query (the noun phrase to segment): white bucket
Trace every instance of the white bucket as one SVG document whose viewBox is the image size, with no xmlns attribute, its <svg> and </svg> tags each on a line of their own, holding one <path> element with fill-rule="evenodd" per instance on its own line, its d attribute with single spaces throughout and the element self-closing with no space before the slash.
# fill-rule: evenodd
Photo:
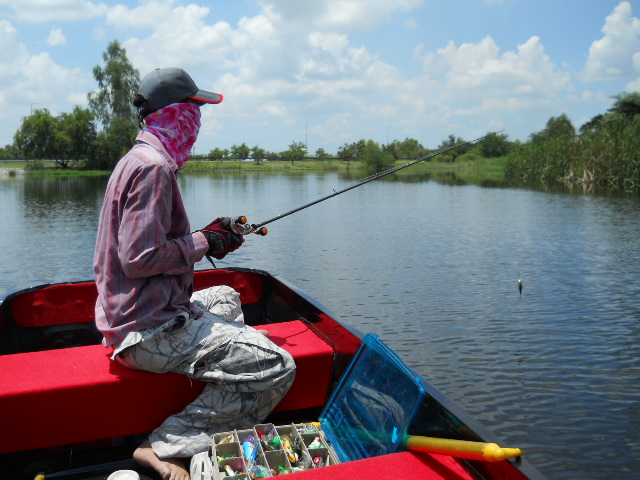
<svg viewBox="0 0 640 480">
<path fill-rule="evenodd" d="M 109 476 L 107 480 L 140 480 L 138 473 L 132 470 L 120 470 L 113 473 Z"/>
</svg>

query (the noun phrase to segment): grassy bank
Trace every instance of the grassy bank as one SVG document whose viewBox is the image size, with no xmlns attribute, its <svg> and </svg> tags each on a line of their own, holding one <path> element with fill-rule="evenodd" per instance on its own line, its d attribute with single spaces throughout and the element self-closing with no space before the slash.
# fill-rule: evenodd
<svg viewBox="0 0 640 480">
<path fill-rule="evenodd" d="M 338 160 L 327 160 L 323 161 L 307 160 L 294 162 L 286 161 L 270 161 L 258 163 L 251 161 L 199 161 L 191 160 L 184 165 L 181 171 L 184 173 L 223 173 L 226 171 L 247 171 L 268 172 L 272 171 L 276 172 L 289 171 L 336 171 L 349 168 L 345 163 Z"/>
<path fill-rule="evenodd" d="M 507 161 L 507 157 L 487 158 L 470 155 L 464 155 L 457 158 L 455 162 L 447 163 L 443 163 L 435 161 L 418 164 L 398 173 L 399 175 L 403 173 L 408 174 L 423 172 L 431 175 L 432 179 L 437 181 L 462 184 L 466 183 L 480 185 L 498 185 L 505 182 L 505 166 Z"/>
<path fill-rule="evenodd" d="M 471 155 L 463 155 L 454 162 L 444 163 L 433 161 L 420 163 L 394 173 L 397 178 L 409 181 L 413 176 L 417 182 L 429 179 L 450 183 L 462 183 L 483 184 L 504 182 L 505 158 L 493 158 L 489 159 Z M 219 174 L 239 172 L 259 172 L 263 173 L 276 172 L 300 173 L 311 172 L 343 172 L 358 177 L 366 177 L 374 174 L 362 162 L 346 162 L 337 160 L 305 160 L 292 163 L 287 161 L 250 162 L 226 161 L 190 161 L 181 169 L 182 173 L 201 174 Z M 72 168 L 62 169 L 51 162 L 41 162 L 38 169 L 29 168 L 33 162 L 1 162 L 0 168 L 17 171 L 23 171 L 30 176 L 87 176 L 110 175 L 108 171 L 81 170 Z M 405 165 L 410 161 L 396 161 L 394 167 Z"/>
<path fill-rule="evenodd" d="M 110 175 L 111 171 L 91 170 L 86 170 L 72 167 L 64 169 L 60 168 L 55 162 L 27 161 L 2 161 L 0 164 L 0 170 L 7 172 L 11 171 L 34 176 L 62 176 L 66 177 L 81 176 L 101 176 Z"/>
<path fill-rule="evenodd" d="M 419 163 L 395 173 L 398 178 L 421 177 L 422 181 L 427 177 L 439 181 L 452 181 L 459 183 L 485 184 L 489 182 L 501 183 L 505 181 L 504 171 L 507 157 L 493 158 L 485 158 L 474 156 L 461 156 L 456 162 L 448 163 L 442 163 L 435 161 Z M 259 163 L 249 162 L 238 162 L 228 161 L 222 162 L 190 161 L 183 168 L 184 173 L 223 173 L 227 171 L 284 172 L 301 172 L 310 171 L 331 172 L 346 172 L 364 177 L 372 174 L 365 165 L 359 162 L 346 163 L 339 160 L 328 160 L 322 161 L 308 160 L 298 162 L 272 161 Z M 405 166 L 409 161 L 395 161 L 393 167 Z"/>
</svg>

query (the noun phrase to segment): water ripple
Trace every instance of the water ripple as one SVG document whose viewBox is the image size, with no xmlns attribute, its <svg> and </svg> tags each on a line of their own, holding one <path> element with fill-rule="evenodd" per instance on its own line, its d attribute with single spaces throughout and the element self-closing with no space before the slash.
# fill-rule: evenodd
<svg viewBox="0 0 640 480">
<path fill-rule="evenodd" d="M 640 470 L 640 307 L 640 200 L 636 197 L 590 197 L 515 190 L 444 186 L 433 183 L 404 183 L 377 181 L 272 224 L 267 238 L 251 236 L 240 251 L 217 264 L 259 268 L 275 273 L 301 287 L 359 330 L 376 332 L 420 375 L 448 395 L 508 444 L 523 448 L 528 460 L 553 479 L 630 478 Z M 37 283 L 92 278 L 91 262 L 96 225 L 104 184 L 48 181 L 41 185 L 34 180 L 0 185 L 0 219 L 5 228 L 0 240 L 2 294 Z M 282 212 L 259 213 L 263 206 L 288 204 L 290 208 L 310 201 L 309 193 L 341 188 L 345 181 L 336 174 L 299 176 L 184 176 L 180 180 L 193 227 L 208 224 L 213 215 L 241 213 L 258 222 Z M 518 274 L 525 285 L 522 296 L 517 291 Z M 197 268 L 210 268 L 204 260 Z"/>
</svg>

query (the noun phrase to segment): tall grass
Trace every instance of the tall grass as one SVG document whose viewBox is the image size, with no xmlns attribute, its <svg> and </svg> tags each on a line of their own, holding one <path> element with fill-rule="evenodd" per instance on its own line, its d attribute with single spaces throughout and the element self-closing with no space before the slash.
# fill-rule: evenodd
<svg viewBox="0 0 640 480">
<path fill-rule="evenodd" d="M 532 141 L 519 146 L 510 153 L 505 169 L 505 177 L 512 182 L 523 182 L 527 184 L 546 184 L 559 183 L 571 185 L 581 185 L 586 188 L 605 188 L 615 190 L 623 190 L 640 192 L 640 114 L 631 121 L 613 120 L 603 128 L 577 136 L 564 136 L 536 142 Z"/>
</svg>

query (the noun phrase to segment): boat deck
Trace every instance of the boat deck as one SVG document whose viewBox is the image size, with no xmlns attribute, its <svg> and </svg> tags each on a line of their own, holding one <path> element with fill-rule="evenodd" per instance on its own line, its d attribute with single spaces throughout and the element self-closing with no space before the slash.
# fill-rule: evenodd
<svg viewBox="0 0 640 480">
<path fill-rule="evenodd" d="M 137 468 L 143 480 L 156 478 L 153 473 L 134 466 L 131 456 L 138 444 L 169 415 L 180 410 L 201 392 L 204 385 L 178 374 L 157 374 L 130 370 L 109 359 L 111 351 L 98 344 L 101 338 L 93 321 L 93 307 L 96 297 L 95 285 L 91 281 L 35 287 L 9 296 L 0 306 L 0 407 L 4 413 L 0 441 L 0 479 L 32 480 L 41 470 L 60 480 L 104 480 L 116 469 Z M 240 292 L 246 323 L 270 331 L 272 340 L 292 354 L 297 364 L 296 379 L 291 389 L 266 421 L 279 425 L 316 420 L 362 341 L 362 334 L 346 326 L 334 315 L 302 292 L 264 272 L 243 269 L 196 271 L 195 290 L 215 285 L 230 285 Z M 410 452 L 400 452 L 291 474 L 292 478 L 321 479 L 391 478 L 452 479 L 520 479 L 543 478 L 522 459 L 492 463 L 462 460 L 447 456 Z M 481 426 L 430 385 L 426 398 L 411 427 L 411 434 L 482 441 L 495 441 Z M 148 402 L 148 398 L 163 398 L 162 402 Z"/>
</svg>

